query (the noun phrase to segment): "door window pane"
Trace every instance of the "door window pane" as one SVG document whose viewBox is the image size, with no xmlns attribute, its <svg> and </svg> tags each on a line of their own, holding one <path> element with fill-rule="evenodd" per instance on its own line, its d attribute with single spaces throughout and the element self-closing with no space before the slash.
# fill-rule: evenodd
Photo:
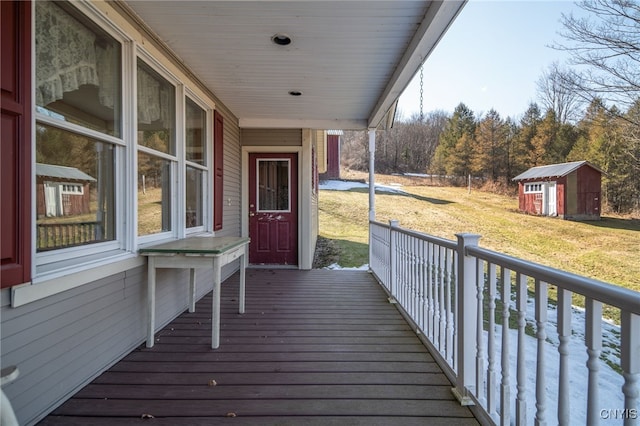
<svg viewBox="0 0 640 426">
<path fill-rule="evenodd" d="M 205 164 L 206 153 L 205 150 L 206 145 L 205 141 L 206 135 L 206 112 L 187 97 L 186 102 L 186 159 L 187 161 L 203 165 Z"/>
<path fill-rule="evenodd" d="M 138 234 L 142 236 L 171 230 L 171 161 L 145 153 L 139 152 L 138 155 Z"/>
<path fill-rule="evenodd" d="M 73 7 L 62 2 L 39 1 L 35 3 L 36 76 L 35 93 L 38 112 L 117 137 L 121 137 L 121 47 L 119 43 L 96 25 L 77 12 Z"/>
<path fill-rule="evenodd" d="M 290 211 L 289 198 L 289 160 L 258 160 L 258 211 Z"/>
<path fill-rule="evenodd" d="M 114 240 L 116 235 L 115 220 L 114 146 L 110 144 L 98 141 L 39 123 L 36 127 L 36 222 L 37 230 L 36 242 L 38 252 L 106 241 Z"/>
<path fill-rule="evenodd" d="M 203 194 L 203 172 L 202 170 L 187 166 L 186 171 L 186 228 L 198 227 L 203 225 L 203 210 L 202 206 Z"/>
<path fill-rule="evenodd" d="M 137 104 L 138 144 L 168 154 L 175 155 L 175 89 L 171 84 L 142 61 L 138 59 L 137 72 Z"/>
</svg>

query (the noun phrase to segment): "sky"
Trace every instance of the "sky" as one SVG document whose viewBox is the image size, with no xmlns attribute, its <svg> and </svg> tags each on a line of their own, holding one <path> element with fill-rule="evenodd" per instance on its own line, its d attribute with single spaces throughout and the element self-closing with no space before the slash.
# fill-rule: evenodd
<svg viewBox="0 0 640 426">
<path fill-rule="evenodd" d="M 523 115 L 531 102 L 538 102 L 536 87 L 536 82 L 554 61 L 565 63 L 567 54 L 548 46 L 564 41 L 558 33 L 562 28 L 560 21 L 562 13 L 579 15 L 580 10 L 573 1 L 563 0 L 550 1 L 540 0 L 469 0 L 426 61 L 424 67 L 424 85 L 423 110 L 425 114 L 434 110 L 442 110 L 451 113 L 461 101 L 479 117 L 493 108 L 504 118 L 508 116 L 517 119 Z M 405 118 L 420 112 L 419 72 L 399 99 L 398 110 Z"/>
</svg>

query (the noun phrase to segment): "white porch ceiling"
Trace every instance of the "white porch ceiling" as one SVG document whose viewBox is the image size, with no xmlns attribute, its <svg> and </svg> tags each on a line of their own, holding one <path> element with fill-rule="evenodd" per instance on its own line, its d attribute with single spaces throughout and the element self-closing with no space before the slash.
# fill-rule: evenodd
<svg viewBox="0 0 640 426">
<path fill-rule="evenodd" d="M 359 129 L 378 126 L 418 69 L 422 60 L 427 57 L 462 7 L 465 0 L 428 1 L 380 0 L 369 1 L 351 0 L 338 1 L 316 0 L 286 1 L 134 1 L 125 2 L 138 16 L 238 118 L 241 127 L 280 128 Z M 284 33 L 293 40 L 289 46 L 278 46 L 270 40 L 276 33 Z M 289 91 L 301 91 L 302 96 L 291 96 Z"/>
</svg>

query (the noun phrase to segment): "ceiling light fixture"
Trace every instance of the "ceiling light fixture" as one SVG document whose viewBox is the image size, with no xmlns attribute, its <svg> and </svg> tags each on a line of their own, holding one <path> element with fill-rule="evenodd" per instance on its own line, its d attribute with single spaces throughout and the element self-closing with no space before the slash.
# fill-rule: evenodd
<svg viewBox="0 0 640 426">
<path fill-rule="evenodd" d="M 278 45 L 282 46 L 286 46 L 290 44 L 291 44 L 292 40 L 291 39 L 288 35 L 280 33 L 278 33 L 271 37 L 272 42 Z"/>
</svg>

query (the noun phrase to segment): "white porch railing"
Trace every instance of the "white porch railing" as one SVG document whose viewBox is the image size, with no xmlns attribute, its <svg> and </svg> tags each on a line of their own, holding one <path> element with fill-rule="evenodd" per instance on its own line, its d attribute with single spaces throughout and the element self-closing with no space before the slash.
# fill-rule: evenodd
<svg viewBox="0 0 640 426">
<path fill-rule="evenodd" d="M 411 319 L 454 384 L 453 392 L 463 404 L 475 405 L 482 421 L 504 425 L 544 424 L 612 424 L 637 425 L 640 417 L 640 293 L 627 289 L 501 254 L 478 246 L 479 235 L 460 234 L 452 241 L 401 228 L 395 220 L 388 224 L 370 221 L 370 268 L 391 297 Z M 611 307 L 620 314 L 620 328 L 602 320 L 603 304 Z M 584 296 L 585 310 L 572 307 L 572 295 Z M 620 380 L 615 386 L 599 376 L 611 367 L 607 373 Z M 603 350 L 603 323 L 608 332 Z M 607 352 L 606 363 L 601 359 Z"/>
</svg>

